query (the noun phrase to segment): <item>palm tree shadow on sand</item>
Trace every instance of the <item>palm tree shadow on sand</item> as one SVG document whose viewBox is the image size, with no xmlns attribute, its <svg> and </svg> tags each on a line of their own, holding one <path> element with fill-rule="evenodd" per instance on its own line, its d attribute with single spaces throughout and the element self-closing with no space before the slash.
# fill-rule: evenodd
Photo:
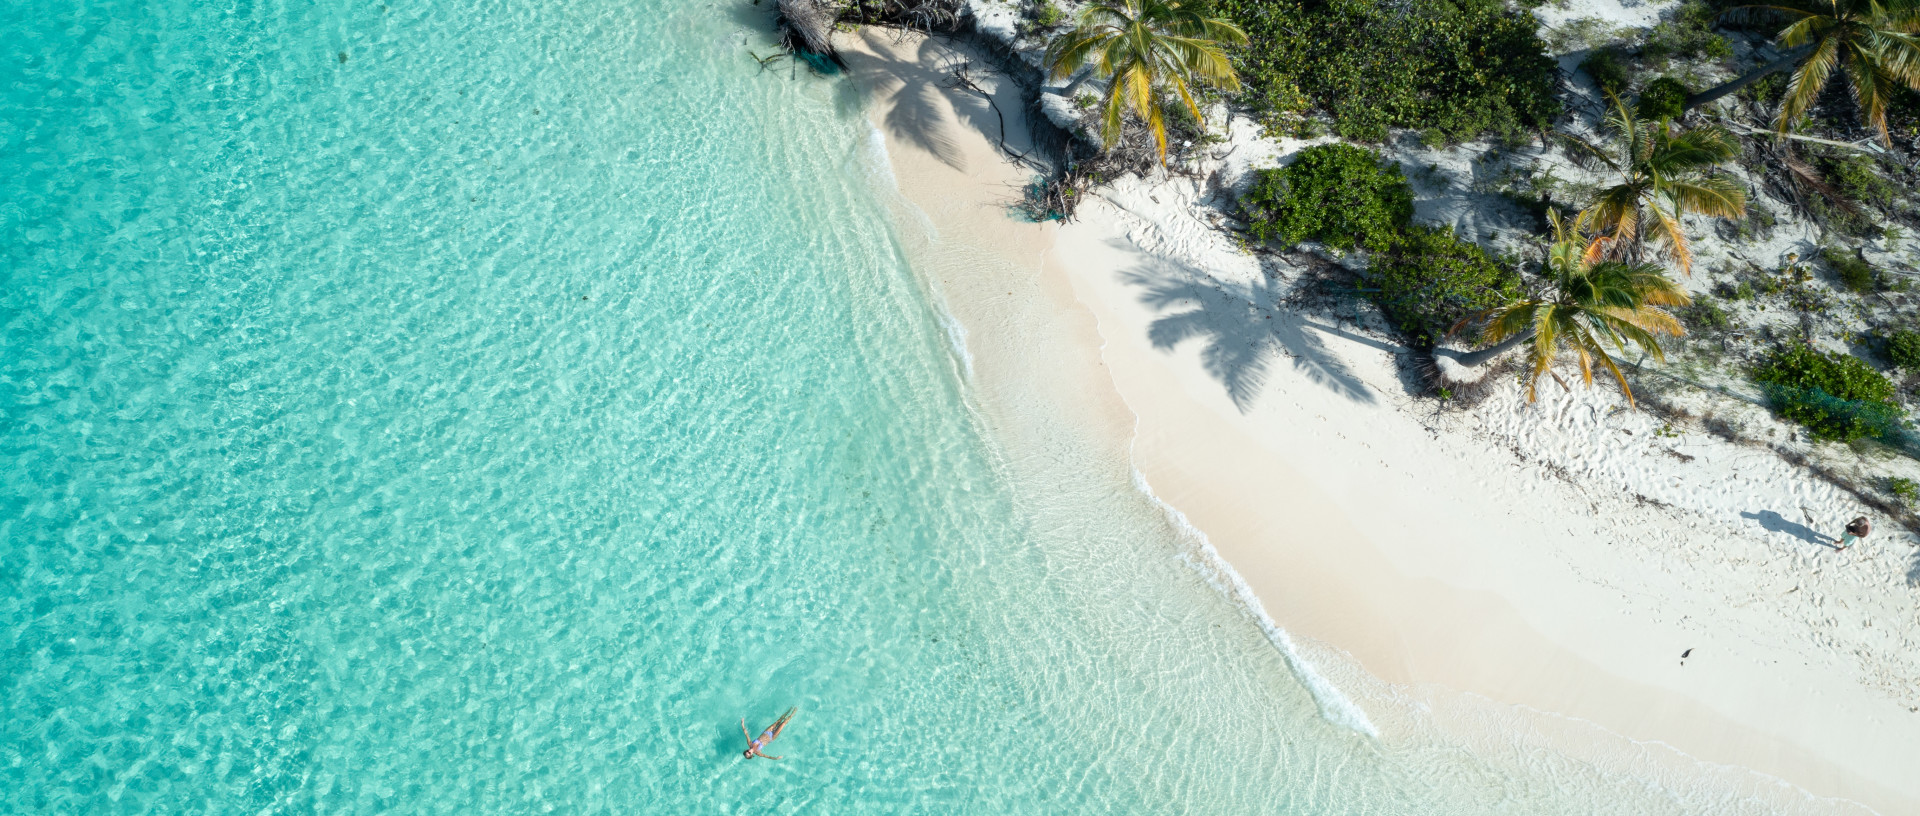
<svg viewBox="0 0 1920 816">
<path fill-rule="evenodd" d="M 1170 351 L 1188 339 L 1203 338 L 1201 361 L 1206 371 L 1223 384 L 1230 399 L 1243 414 L 1252 407 L 1276 357 L 1288 357 L 1297 372 L 1355 402 L 1372 404 L 1377 396 L 1322 341 L 1318 332 L 1328 331 L 1381 349 L 1392 349 L 1380 343 L 1301 320 L 1294 312 L 1281 308 L 1285 292 L 1277 281 L 1264 277 L 1247 283 L 1224 281 L 1162 258 L 1145 257 L 1139 266 L 1121 273 L 1123 282 L 1141 289 L 1141 301 L 1160 315 L 1148 328 L 1148 339 L 1155 348 Z M 1136 254 L 1139 249 L 1127 241 L 1114 241 L 1115 246 Z"/>
</svg>

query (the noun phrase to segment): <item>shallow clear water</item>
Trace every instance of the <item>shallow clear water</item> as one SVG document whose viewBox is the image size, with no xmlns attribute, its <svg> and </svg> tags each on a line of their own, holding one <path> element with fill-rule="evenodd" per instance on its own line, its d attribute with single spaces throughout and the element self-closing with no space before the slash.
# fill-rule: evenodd
<svg viewBox="0 0 1920 816">
<path fill-rule="evenodd" d="M 1210 586 L 1163 515 L 1124 485 L 1075 480 L 1074 450 L 1036 457 L 982 438 L 959 361 L 897 240 L 856 98 L 844 81 L 754 64 L 747 49 L 768 53 L 763 12 L 744 2 L 101 3 L 24 2 L 0 23 L 0 174 L 4 181 L 0 474 L 0 813 L 105 813 L 1509 813 L 1577 800 L 1597 812 L 1683 812 L 1669 793 L 1568 763 L 1474 751 L 1427 734 L 1371 739 L 1330 723 L 1250 617 Z M 741 762 L 740 718 L 757 729 L 790 704 L 802 712 L 774 749 L 784 762 Z"/>
</svg>

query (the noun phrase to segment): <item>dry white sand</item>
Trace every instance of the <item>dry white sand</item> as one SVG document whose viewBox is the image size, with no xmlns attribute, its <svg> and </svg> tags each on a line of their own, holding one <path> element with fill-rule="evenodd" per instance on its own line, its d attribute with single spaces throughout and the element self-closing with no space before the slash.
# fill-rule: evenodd
<svg viewBox="0 0 1920 816">
<path fill-rule="evenodd" d="M 1347 320 L 1311 317 L 1280 307 L 1302 275 L 1281 265 L 1267 269 L 1207 225 L 1194 182 L 1127 180 L 1103 192 L 1067 227 L 1016 223 L 1005 212 L 1030 172 L 1009 164 L 997 148 L 999 120 L 980 95 L 942 81 L 962 53 L 944 44 L 870 30 L 843 40 L 903 193 L 943 240 L 973 241 L 1034 270 L 1031 282 L 943 269 L 930 282 L 962 329 L 977 383 L 1006 400 L 1044 401 L 1127 457 L 1153 491 L 1207 536 L 1275 623 L 1292 634 L 1387 732 L 1407 709 L 1489 739 L 1531 738 L 1569 755 L 1686 774 L 1717 774 L 1749 796 L 1775 796 L 1798 812 L 1920 813 L 1920 570 L 1910 537 L 1889 529 L 1844 555 L 1819 544 L 1856 512 L 1844 493 L 1766 453 L 1625 411 L 1613 390 L 1544 390 L 1535 406 L 1510 387 L 1471 411 L 1446 412 L 1406 396 L 1404 356 L 1356 304 Z M 1023 151 L 1025 138 L 1011 93 L 1003 89 L 1008 147 Z"/>
</svg>

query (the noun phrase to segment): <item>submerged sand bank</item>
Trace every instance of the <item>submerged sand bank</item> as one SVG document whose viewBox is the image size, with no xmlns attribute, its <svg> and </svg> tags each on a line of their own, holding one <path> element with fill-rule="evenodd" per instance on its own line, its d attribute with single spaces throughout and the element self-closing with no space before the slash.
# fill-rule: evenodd
<svg viewBox="0 0 1920 816">
<path fill-rule="evenodd" d="M 1810 513 L 1844 513 L 1840 496 L 1773 463 L 1713 448 L 1707 440 L 1671 442 L 1701 467 L 1687 470 L 1613 453 L 1593 440 L 1652 440 L 1660 422 L 1614 411 L 1606 393 L 1547 394 L 1538 409 L 1505 403 L 1491 432 L 1406 398 L 1399 351 L 1375 336 L 1281 307 L 1297 271 L 1263 269 L 1193 217 L 1200 191 L 1188 181 L 1118 184 L 1064 227 L 1018 223 L 1006 211 L 1031 173 L 1008 162 L 995 143 L 1025 149 L 1017 104 L 993 114 L 976 92 L 945 80 L 964 53 L 941 43 L 871 31 L 841 40 L 903 193 L 943 241 L 970 242 L 1026 264 L 1036 278 L 1018 287 L 951 267 L 929 272 L 948 310 L 964 329 L 975 382 L 1001 404 L 1040 402 L 1129 461 L 1156 494 L 1204 533 L 1279 626 L 1301 637 L 1391 739 L 1406 710 L 1489 740 L 1524 737 L 1585 761 L 1630 763 L 1644 777 L 1708 773 L 1743 797 L 1770 797 L 1798 812 L 1920 812 L 1920 716 L 1849 660 L 1836 611 L 1836 648 L 1809 647 L 1801 618 L 1768 610 L 1842 582 L 1899 568 L 1906 550 L 1890 536 L 1878 552 L 1845 564 L 1775 542 L 1746 539 L 1675 501 L 1636 501 L 1607 480 L 1700 497 L 1699 507 L 1768 506 L 1774 493 Z M 1562 480 L 1551 461 L 1501 447 L 1515 440 L 1594 463 L 1593 472 Z M 1704 579 L 1726 559 L 1754 561 L 1724 580 L 1749 583 L 1753 604 L 1732 608 L 1726 587 Z M 1902 644 L 1920 624 L 1897 605 L 1860 610 Z M 1898 685 L 1904 676 L 1892 665 L 1877 682 Z"/>
</svg>

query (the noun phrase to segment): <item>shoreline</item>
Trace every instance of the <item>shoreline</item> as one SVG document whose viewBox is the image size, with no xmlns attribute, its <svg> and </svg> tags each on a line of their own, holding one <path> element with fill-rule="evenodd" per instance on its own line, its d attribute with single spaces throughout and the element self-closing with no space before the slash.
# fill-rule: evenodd
<svg viewBox="0 0 1920 816">
<path fill-rule="evenodd" d="M 1056 403 L 1126 458 L 1142 492 L 1217 553 L 1225 582 L 1245 585 L 1252 615 L 1274 622 L 1269 634 L 1304 684 L 1321 670 L 1342 697 L 1370 688 L 1356 703 L 1365 727 L 1395 736 L 1409 709 L 1454 712 L 1454 726 L 1474 741 L 1511 736 L 1488 722 L 1520 719 L 1555 749 L 1601 762 L 1624 745 L 1664 746 L 1674 754 L 1633 760 L 1703 776 L 1706 764 L 1728 768 L 1715 783 L 1811 812 L 1900 813 L 1920 805 L 1920 782 L 1904 778 L 1899 757 L 1920 755 L 1920 717 L 1877 702 L 1863 685 L 1820 686 L 1824 665 L 1765 679 L 1761 668 L 1784 654 L 1762 642 L 1723 652 L 1717 643 L 1681 673 L 1665 663 L 1708 635 L 1672 621 L 1635 618 L 1608 582 L 1634 575 L 1633 552 L 1606 559 L 1609 539 L 1621 531 L 1591 518 L 1630 500 L 1603 496 L 1584 508 L 1559 484 L 1535 485 L 1504 462 L 1472 462 L 1472 438 L 1409 413 L 1417 408 L 1393 389 L 1398 358 L 1365 335 L 1300 319 L 1265 370 L 1249 371 L 1258 399 L 1233 399 L 1198 350 L 1249 341 L 1300 315 L 1281 314 L 1259 275 L 1226 281 L 1246 290 L 1193 288 L 1221 282 L 1187 264 L 1224 240 L 1192 216 L 1202 191 L 1186 180 L 1149 185 L 1132 179 L 1098 191 L 1074 225 L 1018 224 L 991 203 L 1017 197 L 1021 178 L 980 129 L 906 121 L 889 106 L 871 109 L 902 197 L 915 203 L 945 239 L 988 241 L 1006 256 L 1032 258 L 1045 303 L 1012 303 L 963 279 L 940 282 L 970 378 L 988 389 L 1027 389 L 1016 398 Z M 848 36 L 855 81 L 869 97 L 923 90 L 938 74 L 938 57 L 918 48 L 919 72 L 877 57 L 892 36 L 869 31 Z M 1201 335 L 1162 348 L 1148 339 L 1163 312 L 1142 302 L 1141 289 L 1165 288 L 1154 303 L 1193 303 L 1263 320 L 1257 331 L 1202 313 Z M 1685 539 L 1690 533 L 1640 510 L 1628 523 Z M 1037 348 L 1064 367 L 1037 378 L 1022 351 Z M 1599 410 L 1591 393 L 1562 399 L 1555 410 Z M 1300 638 L 1304 658 L 1275 638 Z M 1693 612 L 1715 615 L 1708 597 Z M 1776 780 L 1805 792 L 1770 790 Z"/>
</svg>

